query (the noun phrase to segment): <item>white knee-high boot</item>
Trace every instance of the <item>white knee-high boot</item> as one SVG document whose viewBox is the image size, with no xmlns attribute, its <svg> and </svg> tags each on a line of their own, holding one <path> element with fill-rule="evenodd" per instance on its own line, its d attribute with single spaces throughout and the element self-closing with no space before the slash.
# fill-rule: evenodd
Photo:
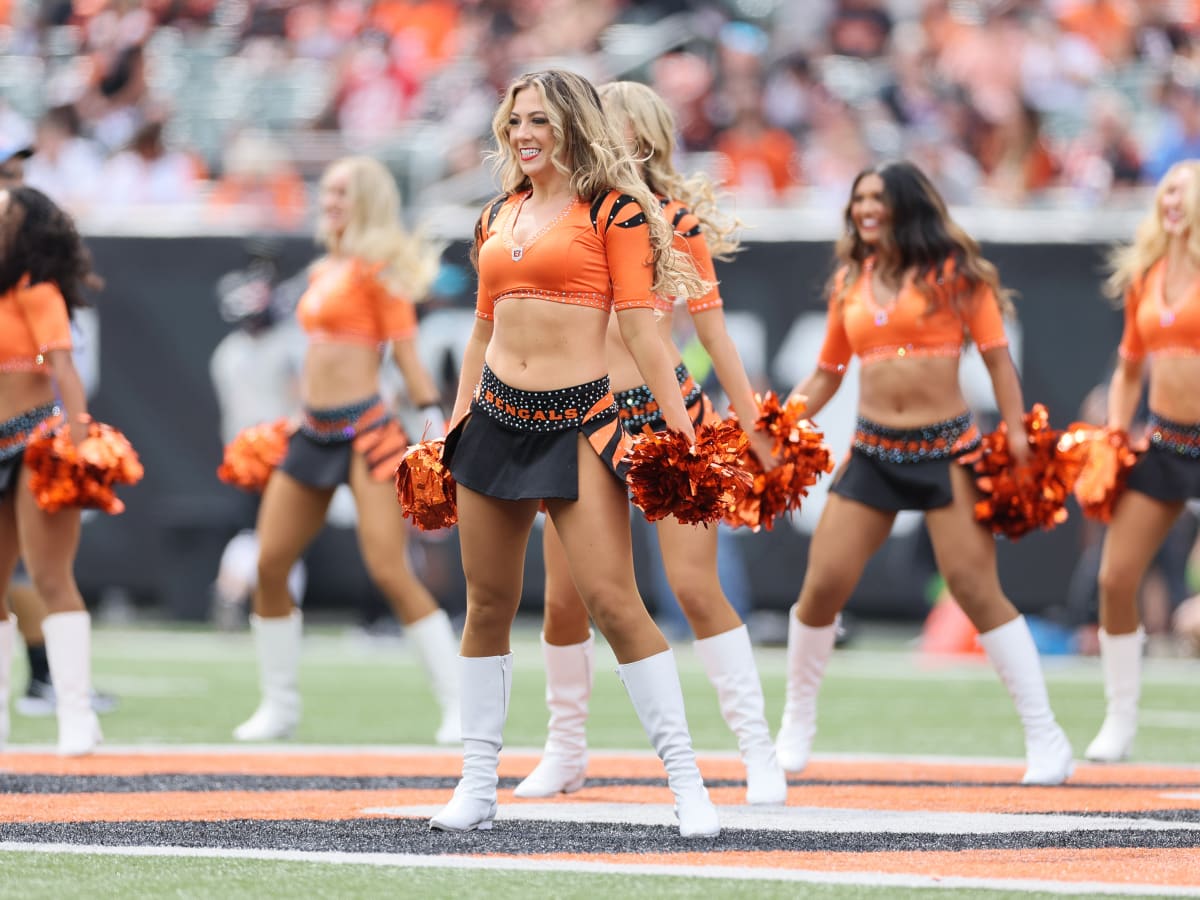
<svg viewBox="0 0 1200 900">
<path fill-rule="evenodd" d="M 510 653 L 502 656 L 482 657 L 459 657 L 460 669 L 463 760 L 462 776 L 449 803 L 430 820 L 430 829 L 458 832 L 491 829 L 497 810 L 498 760 L 511 692 L 512 658 Z"/>
<path fill-rule="evenodd" d="M 1106 714 L 1099 732 L 1087 748 L 1084 756 L 1089 760 L 1103 762 L 1117 762 L 1129 756 L 1137 730 L 1138 708 L 1140 693 L 1142 658 L 1145 633 L 1140 626 L 1134 633 L 1111 635 L 1101 629 L 1099 636 L 1106 694 Z"/>
<path fill-rule="evenodd" d="M 776 740 L 777 759 L 786 772 L 800 772 L 806 767 L 816 732 L 817 718 L 817 699 L 824 673 L 833 652 L 836 636 L 836 623 L 828 626 L 810 627 L 800 622 L 794 605 L 789 612 L 786 695 L 781 727 Z"/>
<path fill-rule="evenodd" d="M 590 631 L 588 640 L 577 644 L 561 646 L 548 644 L 543 633 L 541 641 L 546 673 L 546 703 L 550 713 L 547 736 L 542 757 L 535 769 L 514 790 L 514 796 L 525 798 L 549 797 L 561 793 L 573 793 L 583 787 L 588 760 L 586 726 L 594 669 L 594 635 Z"/>
<path fill-rule="evenodd" d="M 102 740 L 100 725 L 91 704 L 91 616 L 85 611 L 48 614 L 43 621 L 43 631 L 48 661 L 55 690 L 58 725 L 58 754 L 68 756 L 76 756 L 91 753 Z"/>
<path fill-rule="evenodd" d="M 1026 784 L 1047 785 L 1061 784 L 1073 773 L 1072 748 L 1065 734 L 1057 723 L 1050 706 L 1037 650 L 1023 615 L 1011 621 L 980 635 L 978 639 L 1011 696 L 1024 728 L 1027 768 L 1021 782 Z"/>
<path fill-rule="evenodd" d="M 10 616 L 4 620 L 0 621 L 0 751 L 4 750 L 10 730 L 9 700 L 11 677 L 11 667 L 14 650 L 16 625 L 14 617 Z"/>
<path fill-rule="evenodd" d="M 457 662 L 459 643 L 455 636 L 447 613 L 440 609 L 407 626 L 406 630 L 413 640 L 420 658 L 429 678 L 432 690 L 441 709 L 441 721 L 434 740 L 439 744 L 457 744 L 461 739 L 461 717 L 459 705 L 458 667 Z"/>
<path fill-rule="evenodd" d="M 717 694 L 722 716 L 737 738 L 739 749 L 747 774 L 746 803 L 784 805 L 787 799 L 787 781 L 776 757 L 775 747 L 766 721 L 763 693 L 747 628 L 744 624 L 727 632 L 695 641 L 694 648 Z"/>
<path fill-rule="evenodd" d="M 251 614 L 250 622 L 255 641 L 259 670 L 261 697 L 260 703 L 253 715 L 233 731 L 234 739 L 241 741 L 269 741 L 290 738 L 299 724 L 301 713 L 301 700 L 298 682 L 303 616 L 297 608 L 287 616 L 266 618 Z"/>
<path fill-rule="evenodd" d="M 618 666 L 618 674 L 628 693 L 643 727 L 667 772 L 669 786 L 675 797 L 675 810 L 682 837 L 709 837 L 719 835 L 720 828 L 717 813 L 709 797 L 697 764 L 686 719 L 682 691 L 672 649 L 668 649 L 647 658 Z"/>
</svg>

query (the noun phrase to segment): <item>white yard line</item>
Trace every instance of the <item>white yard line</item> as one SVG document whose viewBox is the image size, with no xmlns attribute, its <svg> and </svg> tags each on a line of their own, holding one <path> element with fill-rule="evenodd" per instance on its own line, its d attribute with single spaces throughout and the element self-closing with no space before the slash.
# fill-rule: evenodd
<svg viewBox="0 0 1200 900">
<path fill-rule="evenodd" d="M 65 844 L 29 844 L 0 842 L 0 852 L 28 852 L 54 854 L 232 859 L 457 870 L 557 872 L 604 875 L 655 876 L 908 888 L 986 889 L 1089 896 L 1200 896 L 1200 886 L 1178 887 L 1144 884 L 1057 881 L 1026 879 L 944 877 L 866 872 L 837 872 L 693 865 L 679 866 L 648 864 L 550 860 L 534 858 L 460 857 L 390 854 L 170 847 L 120 847 Z"/>
</svg>

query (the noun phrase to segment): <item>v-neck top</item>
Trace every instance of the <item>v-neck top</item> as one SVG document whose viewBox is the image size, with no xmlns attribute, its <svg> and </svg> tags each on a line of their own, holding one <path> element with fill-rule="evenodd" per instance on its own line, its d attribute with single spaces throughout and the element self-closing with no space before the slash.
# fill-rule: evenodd
<svg viewBox="0 0 1200 900">
<path fill-rule="evenodd" d="M 1164 288 L 1166 261 L 1164 257 L 1152 265 L 1126 292 L 1124 330 L 1119 348 L 1120 356 L 1131 361 L 1140 361 L 1148 355 L 1200 355 L 1200 281 L 1193 283 L 1182 300 L 1175 307 L 1167 307 L 1164 300 Z"/>
<path fill-rule="evenodd" d="M 908 277 L 889 304 L 878 304 L 874 295 L 870 265 L 864 265 L 856 282 L 843 292 L 848 269 L 844 268 L 837 274 L 829 302 L 826 334 L 818 362 L 820 368 L 837 373 L 843 373 L 854 354 L 866 365 L 889 359 L 936 356 L 958 357 L 969 334 L 981 351 L 1008 345 L 1002 315 L 995 294 L 987 285 L 979 285 L 972 295 L 959 304 L 952 304 L 947 295 L 956 283 L 952 262 L 947 261 L 934 292 L 942 295 L 931 311 L 929 300 Z"/>
<path fill-rule="evenodd" d="M 485 207 L 477 231 L 478 284 L 476 316 L 492 320 L 496 305 L 508 298 L 523 297 L 593 308 L 604 311 L 654 307 L 653 284 L 654 278 L 649 229 L 642 207 L 631 197 L 611 190 L 591 203 L 580 199 L 519 247 L 511 236 L 520 205 L 528 194 L 523 192 L 505 197 Z"/>
<path fill-rule="evenodd" d="M 48 364 L 47 355 L 51 350 L 70 350 L 72 346 L 69 314 L 66 302 L 57 285 L 51 282 L 41 282 L 31 285 L 27 274 L 17 286 L 0 296 L 0 371 L 39 371 Z"/>
</svg>

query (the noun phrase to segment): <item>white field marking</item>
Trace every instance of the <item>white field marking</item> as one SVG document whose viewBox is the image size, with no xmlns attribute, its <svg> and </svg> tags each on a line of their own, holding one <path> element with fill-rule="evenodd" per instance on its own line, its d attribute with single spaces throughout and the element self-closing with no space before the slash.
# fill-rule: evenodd
<svg viewBox="0 0 1200 900">
<path fill-rule="evenodd" d="M 0 842 L 0 852 L 138 857 L 234 859 L 453 870 L 559 872 L 582 874 L 674 877 L 908 888 L 984 889 L 1090 896 L 1101 895 L 1128 896 L 1200 896 L 1200 885 L 1184 887 L 1122 883 L 1055 881 L 878 873 L 872 872 L 826 872 L 795 869 L 599 862 L 510 857 L 464 856 L 308 851 L 145 846 L 117 846 Z"/>
<path fill-rule="evenodd" d="M 1177 729 L 1200 730 L 1200 712 L 1196 712 L 1161 710 L 1148 710 L 1143 708 L 1138 711 L 1138 721 L 1142 726 L 1166 729 Z"/>
<path fill-rule="evenodd" d="M 1177 793 L 1163 793 L 1161 796 L 1168 799 L 1195 800 L 1200 800 L 1200 792 L 1179 792 Z"/>
<path fill-rule="evenodd" d="M 97 627 L 93 640 L 93 655 L 97 660 L 161 662 L 220 662 L 239 661 L 253 665 L 254 649 L 250 632 L 185 631 L 168 629 L 107 629 Z M 956 680 L 988 682 L 998 678 L 983 657 L 926 657 L 911 648 L 898 649 L 839 650 L 831 662 L 829 676 L 849 680 L 886 678 L 896 681 L 924 682 L 941 680 L 951 673 Z M 304 638 L 305 666 L 357 669 L 365 665 L 417 666 L 416 654 L 403 636 L 365 637 L 351 629 L 307 631 Z M 1042 658 L 1044 672 L 1049 683 L 1102 684 L 1099 658 L 1068 656 Z M 1195 686 L 1195 660 L 1152 657 L 1143 667 L 1143 684 L 1170 686 Z M 514 632 L 514 666 L 519 671 L 543 671 L 543 664 L 536 633 Z M 755 647 L 755 655 L 763 672 L 782 671 L 785 650 L 777 647 Z M 676 661 L 681 672 L 698 675 L 704 674 L 692 650 L 681 641 L 676 647 Z M 597 669 L 615 669 L 616 661 L 607 645 L 597 642 Z"/>
<path fill-rule="evenodd" d="M 149 677 L 137 675 L 105 673 L 100 679 L 103 688 L 120 697 L 134 697 L 145 698 L 187 696 L 202 696 L 211 692 L 213 685 L 208 680 L 198 677 L 176 676 L 156 676 Z"/>
<path fill-rule="evenodd" d="M 1097 830 L 1131 831 L 1136 830 L 1163 831 L 1200 830 L 1200 823 L 1180 823 L 1152 819 L 1115 816 L 1100 817 L 1046 814 L 949 813 L 926 811 L 898 811 L 795 806 L 771 808 L 723 805 L 718 808 L 722 827 L 769 832 L 810 831 L 829 834 L 872 833 L 906 834 L 925 833 L 951 835 L 970 834 L 1008 834 L 1022 832 L 1083 832 Z M 643 825 L 676 825 L 673 808 L 666 804 L 603 803 L 507 804 L 501 806 L 497 821 L 543 821 Z M 360 810 L 363 814 L 408 818 L 429 818 L 441 810 L 441 805 L 371 807 Z"/>
</svg>

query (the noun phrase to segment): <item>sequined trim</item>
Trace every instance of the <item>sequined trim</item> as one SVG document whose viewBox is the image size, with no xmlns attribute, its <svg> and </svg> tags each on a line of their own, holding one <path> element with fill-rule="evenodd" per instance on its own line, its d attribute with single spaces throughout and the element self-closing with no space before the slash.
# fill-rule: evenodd
<svg viewBox="0 0 1200 900">
<path fill-rule="evenodd" d="M 386 410 L 379 396 L 374 395 L 364 400 L 344 406 L 326 409 L 305 409 L 300 431 L 314 442 L 327 445 L 350 442 L 359 434 L 381 424 L 387 417 Z"/>
<path fill-rule="evenodd" d="M 614 392 L 618 414 L 627 430 L 639 431 L 648 424 L 652 430 L 662 430 L 665 426 L 660 407 L 650 388 L 644 384 L 631 389 Z M 674 370 L 684 398 L 684 405 L 689 408 L 701 398 L 702 390 L 695 382 L 685 364 L 681 363 Z"/>
<path fill-rule="evenodd" d="M 374 347 L 382 346 L 385 342 L 393 340 L 400 340 L 412 336 L 410 334 L 399 337 L 387 337 L 381 340 L 378 335 L 352 332 L 336 332 L 320 330 L 306 333 L 310 343 L 344 343 Z"/>
<path fill-rule="evenodd" d="M 891 359 L 930 357 L 957 357 L 961 355 L 961 345 L 957 343 L 927 346 L 921 346 L 908 343 L 900 345 L 891 345 L 873 348 L 860 355 L 861 364 L 867 365 Z"/>
<path fill-rule="evenodd" d="M 61 409 L 57 404 L 51 403 L 27 411 L 0 423 L 0 462 L 4 462 L 17 456 L 25 449 L 29 438 L 41 424 L 61 415 Z"/>
<path fill-rule="evenodd" d="M 1152 357 L 1162 356 L 1163 357 L 1183 357 L 1200 356 L 1200 347 L 1184 345 L 1174 345 L 1155 349 L 1149 352 Z"/>
<path fill-rule="evenodd" d="M 512 298 L 522 298 L 543 300 L 547 301 L 588 307 L 608 311 L 612 305 L 612 299 L 611 295 L 593 292 L 554 291 L 532 288 L 517 288 L 502 293 L 493 298 L 493 308 L 504 300 Z"/>
<path fill-rule="evenodd" d="M 1155 447 L 1191 459 L 1200 459 L 1200 423 L 1188 424 L 1176 423 L 1151 412 L 1149 418 L 1150 444 Z"/>
<path fill-rule="evenodd" d="M 486 414 L 511 430 L 544 433 L 557 432 L 576 427 L 601 415 L 616 415 L 617 411 L 607 376 L 588 383 L 550 391 L 531 392 L 511 387 L 500 380 L 486 364 L 472 401 L 472 409 Z"/>
<path fill-rule="evenodd" d="M 890 428 L 858 416 L 853 449 L 861 453 L 890 463 L 905 464 L 954 458 L 975 448 L 980 443 L 980 435 L 971 413 L 965 413 L 957 417 L 915 429 L 898 429 Z"/>
</svg>

